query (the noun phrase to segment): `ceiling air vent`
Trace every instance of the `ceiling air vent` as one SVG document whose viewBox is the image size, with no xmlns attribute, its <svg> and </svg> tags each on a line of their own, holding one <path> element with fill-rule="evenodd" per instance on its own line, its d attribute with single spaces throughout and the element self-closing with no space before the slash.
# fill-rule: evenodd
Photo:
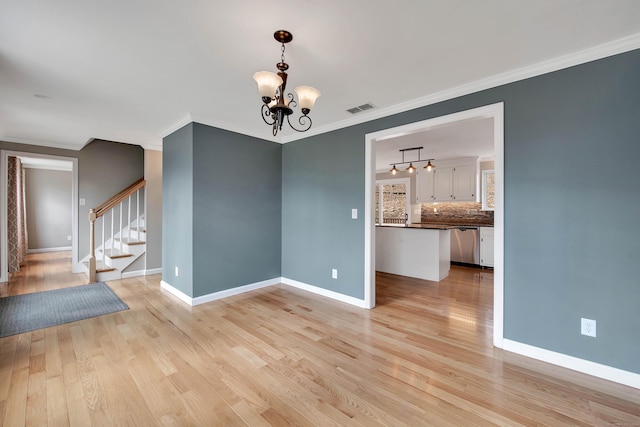
<svg viewBox="0 0 640 427">
<path fill-rule="evenodd" d="M 356 107 L 351 108 L 345 111 L 347 111 L 351 113 L 351 114 L 355 114 L 368 110 L 375 108 L 375 106 L 371 103 L 367 103 Z"/>
</svg>

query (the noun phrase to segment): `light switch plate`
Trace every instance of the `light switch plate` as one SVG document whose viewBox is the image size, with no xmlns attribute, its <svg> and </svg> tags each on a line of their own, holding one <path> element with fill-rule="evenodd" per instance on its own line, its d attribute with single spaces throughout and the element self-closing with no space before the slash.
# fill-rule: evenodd
<svg viewBox="0 0 640 427">
<path fill-rule="evenodd" d="M 85 204 L 85 200 L 84 198 L 80 198 L 79 201 L 80 206 L 84 206 Z"/>
<path fill-rule="evenodd" d="M 357 219 L 358 215 L 358 210 L 356 209 L 352 209 L 352 213 L 351 215 L 352 219 Z"/>
</svg>

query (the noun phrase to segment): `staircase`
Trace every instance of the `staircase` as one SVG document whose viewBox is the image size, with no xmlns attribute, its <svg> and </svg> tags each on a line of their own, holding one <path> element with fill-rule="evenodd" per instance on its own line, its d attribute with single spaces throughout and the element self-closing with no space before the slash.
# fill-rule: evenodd
<svg viewBox="0 0 640 427">
<path fill-rule="evenodd" d="M 130 266 L 146 252 L 146 237 L 144 203 L 144 192 L 145 180 L 142 178 L 89 212 L 90 230 L 90 253 L 81 261 L 91 282 L 123 279 L 123 275 Z M 96 245 L 96 227 L 98 231 L 100 244 Z"/>
</svg>

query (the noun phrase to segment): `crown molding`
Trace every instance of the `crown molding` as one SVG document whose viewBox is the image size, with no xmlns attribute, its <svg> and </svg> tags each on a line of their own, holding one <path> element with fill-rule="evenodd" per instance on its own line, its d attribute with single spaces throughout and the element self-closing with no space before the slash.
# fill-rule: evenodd
<svg viewBox="0 0 640 427">
<path fill-rule="evenodd" d="M 160 134 L 162 139 L 190 123 L 197 123 L 236 133 L 264 140 L 269 142 L 273 142 L 282 144 L 282 137 L 274 137 L 274 139 L 266 139 L 262 133 L 252 132 L 247 132 L 246 130 L 200 116 L 192 115 L 191 113 L 187 113 L 184 117 L 179 120 Z"/>
<path fill-rule="evenodd" d="M 0 140 L 7 142 L 28 145 L 40 146 L 45 147 L 77 151 L 81 150 L 86 144 L 80 146 L 73 144 L 65 144 L 56 142 L 48 141 L 38 140 L 27 138 L 16 137 L 6 136 L 1 136 Z"/>
<path fill-rule="evenodd" d="M 640 33 L 616 40 L 556 58 L 496 75 L 402 103 L 368 112 L 361 115 L 312 129 L 303 135 L 291 135 L 282 137 L 281 142 L 286 143 L 316 135 L 378 119 L 473 93 L 522 80 L 608 57 L 640 48 Z"/>
</svg>

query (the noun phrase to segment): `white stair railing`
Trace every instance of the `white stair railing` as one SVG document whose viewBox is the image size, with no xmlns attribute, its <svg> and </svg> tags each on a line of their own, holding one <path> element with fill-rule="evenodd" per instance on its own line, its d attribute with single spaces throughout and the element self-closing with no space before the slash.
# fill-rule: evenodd
<svg viewBox="0 0 640 427">
<path fill-rule="evenodd" d="M 143 191 L 146 184 L 145 178 L 140 179 L 106 201 L 97 207 L 89 210 L 90 233 L 89 270 L 89 278 L 90 282 L 96 282 L 96 256 L 95 233 L 95 223 L 98 218 L 102 218 L 102 222 L 101 226 L 102 230 L 102 261 L 105 262 L 106 243 L 110 241 L 110 254 L 114 255 L 114 245 L 118 232 L 120 239 L 120 250 L 122 250 L 122 243 L 125 242 L 123 224 L 123 204 L 127 201 L 128 222 L 128 235 L 126 241 L 130 243 L 132 239 L 131 230 L 131 205 L 132 197 L 135 193 L 136 201 L 136 216 L 135 221 L 137 229 L 138 240 L 140 236 L 140 192 Z M 110 239 L 105 242 L 105 216 L 110 213 L 110 223 L 111 221 Z M 115 231 L 115 218 L 116 212 L 119 212 L 119 222 L 120 226 L 119 231 Z"/>
</svg>

